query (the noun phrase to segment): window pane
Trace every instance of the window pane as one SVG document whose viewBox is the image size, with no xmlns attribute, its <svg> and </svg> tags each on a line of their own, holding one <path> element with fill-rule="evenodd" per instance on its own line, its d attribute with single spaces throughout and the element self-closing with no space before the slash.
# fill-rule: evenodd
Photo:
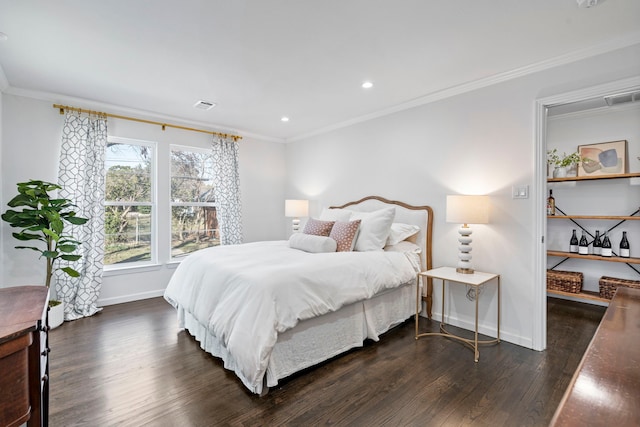
<svg viewBox="0 0 640 427">
<path fill-rule="evenodd" d="M 111 143 L 107 146 L 105 166 L 107 171 L 106 176 L 106 194 L 105 199 L 108 201 L 131 202 L 150 202 L 152 193 L 151 190 L 151 162 L 152 158 L 151 147 L 142 145 Z"/>
<path fill-rule="evenodd" d="M 171 151 L 171 202 L 214 202 L 213 187 L 213 162 L 211 153 L 188 151 L 173 149 Z"/>
<path fill-rule="evenodd" d="M 107 265 L 151 260 L 152 207 L 148 206 L 125 205 L 127 206 L 105 206 L 105 253 L 104 264 Z"/>
<path fill-rule="evenodd" d="M 172 215 L 171 238 L 171 257 L 176 258 L 206 247 L 219 245 L 219 233 L 215 207 L 173 206 L 171 210 Z"/>
</svg>

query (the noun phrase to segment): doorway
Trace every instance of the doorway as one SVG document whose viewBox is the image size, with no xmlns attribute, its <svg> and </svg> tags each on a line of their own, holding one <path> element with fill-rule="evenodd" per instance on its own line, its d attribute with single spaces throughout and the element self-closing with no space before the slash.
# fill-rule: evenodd
<svg viewBox="0 0 640 427">
<path fill-rule="evenodd" d="M 533 321 L 533 349 L 541 351 L 547 348 L 546 335 L 546 315 L 547 311 L 546 292 L 547 244 L 545 240 L 547 229 L 547 225 L 545 207 L 547 191 L 547 125 L 549 109 L 558 109 L 564 112 L 577 111 L 597 107 L 604 97 L 609 95 L 640 90 L 640 77 L 635 77 L 589 88 L 540 99 L 536 101 L 536 134 L 534 190 L 536 212 L 534 216 L 535 222 L 535 241 L 539 242 L 538 250 L 535 251 L 535 278 L 536 288 L 534 292 L 534 304 L 536 308 Z"/>
</svg>

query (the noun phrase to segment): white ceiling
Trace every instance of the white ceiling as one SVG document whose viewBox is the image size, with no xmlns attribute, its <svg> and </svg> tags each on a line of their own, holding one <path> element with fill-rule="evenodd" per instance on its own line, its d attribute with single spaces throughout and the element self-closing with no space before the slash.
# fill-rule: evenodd
<svg viewBox="0 0 640 427">
<path fill-rule="evenodd" d="M 32 93 L 58 100 L 78 98 L 106 107 L 134 109 L 169 118 L 182 119 L 215 129 L 284 140 L 309 135 L 415 104 L 452 88 L 519 70 L 534 68 L 640 42 L 640 0 L 601 0 L 597 8 L 579 8 L 575 0 L 181 0 L 113 0 L 100 2 L 83 0 L 0 0 L 0 29 L 9 39 L 0 43 L 0 84 L 10 93 Z M 192 108 L 201 99 L 219 104 L 209 112 Z M 359 85 L 369 79 L 376 85 L 367 91 Z M 288 124 L 280 121 L 282 116 L 290 117 Z"/>
</svg>

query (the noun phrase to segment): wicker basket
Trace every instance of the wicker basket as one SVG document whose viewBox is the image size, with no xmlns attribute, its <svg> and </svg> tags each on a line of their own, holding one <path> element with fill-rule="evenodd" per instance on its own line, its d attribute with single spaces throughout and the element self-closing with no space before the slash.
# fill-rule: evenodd
<svg viewBox="0 0 640 427">
<path fill-rule="evenodd" d="M 640 281 L 623 279 L 616 278 L 603 276 L 599 281 L 599 294 L 601 298 L 612 299 L 616 291 L 617 287 L 622 286 L 633 288 L 640 289 Z"/>
<path fill-rule="evenodd" d="M 562 271 L 554 270 L 547 270 L 547 289 L 572 293 L 577 293 L 581 292 L 583 281 L 583 273 L 579 272 Z"/>
</svg>

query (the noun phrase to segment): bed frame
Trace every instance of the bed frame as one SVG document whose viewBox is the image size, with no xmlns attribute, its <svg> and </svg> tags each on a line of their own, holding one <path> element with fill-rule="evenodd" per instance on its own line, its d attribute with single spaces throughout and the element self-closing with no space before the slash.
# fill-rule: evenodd
<svg viewBox="0 0 640 427">
<path fill-rule="evenodd" d="M 410 217 L 400 209 L 396 209 L 396 217 L 394 222 L 416 223 L 421 229 L 420 233 L 417 235 L 416 242 L 422 249 L 422 271 L 424 271 L 432 269 L 432 240 L 433 218 L 433 209 L 429 206 L 414 206 L 400 201 L 390 200 L 377 196 L 368 196 L 359 200 L 347 203 L 340 206 L 332 206 L 329 208 L 344 208 L 367 211 L 375 210 L 390 205 L 396 205 L 409 211 L 418 212 L 423 212 L 426 217 L 423 221 L 413 215 L 409 215 Z M 423 294 L 423 299 L 426 304 L 426 312 L 429 319 L 432 317 L 433 291 L 433 282 L 431 278 L 428 278 Z M 374 207 L 371 210 L 366 208 L 370 206 Z"/>
</svg>

